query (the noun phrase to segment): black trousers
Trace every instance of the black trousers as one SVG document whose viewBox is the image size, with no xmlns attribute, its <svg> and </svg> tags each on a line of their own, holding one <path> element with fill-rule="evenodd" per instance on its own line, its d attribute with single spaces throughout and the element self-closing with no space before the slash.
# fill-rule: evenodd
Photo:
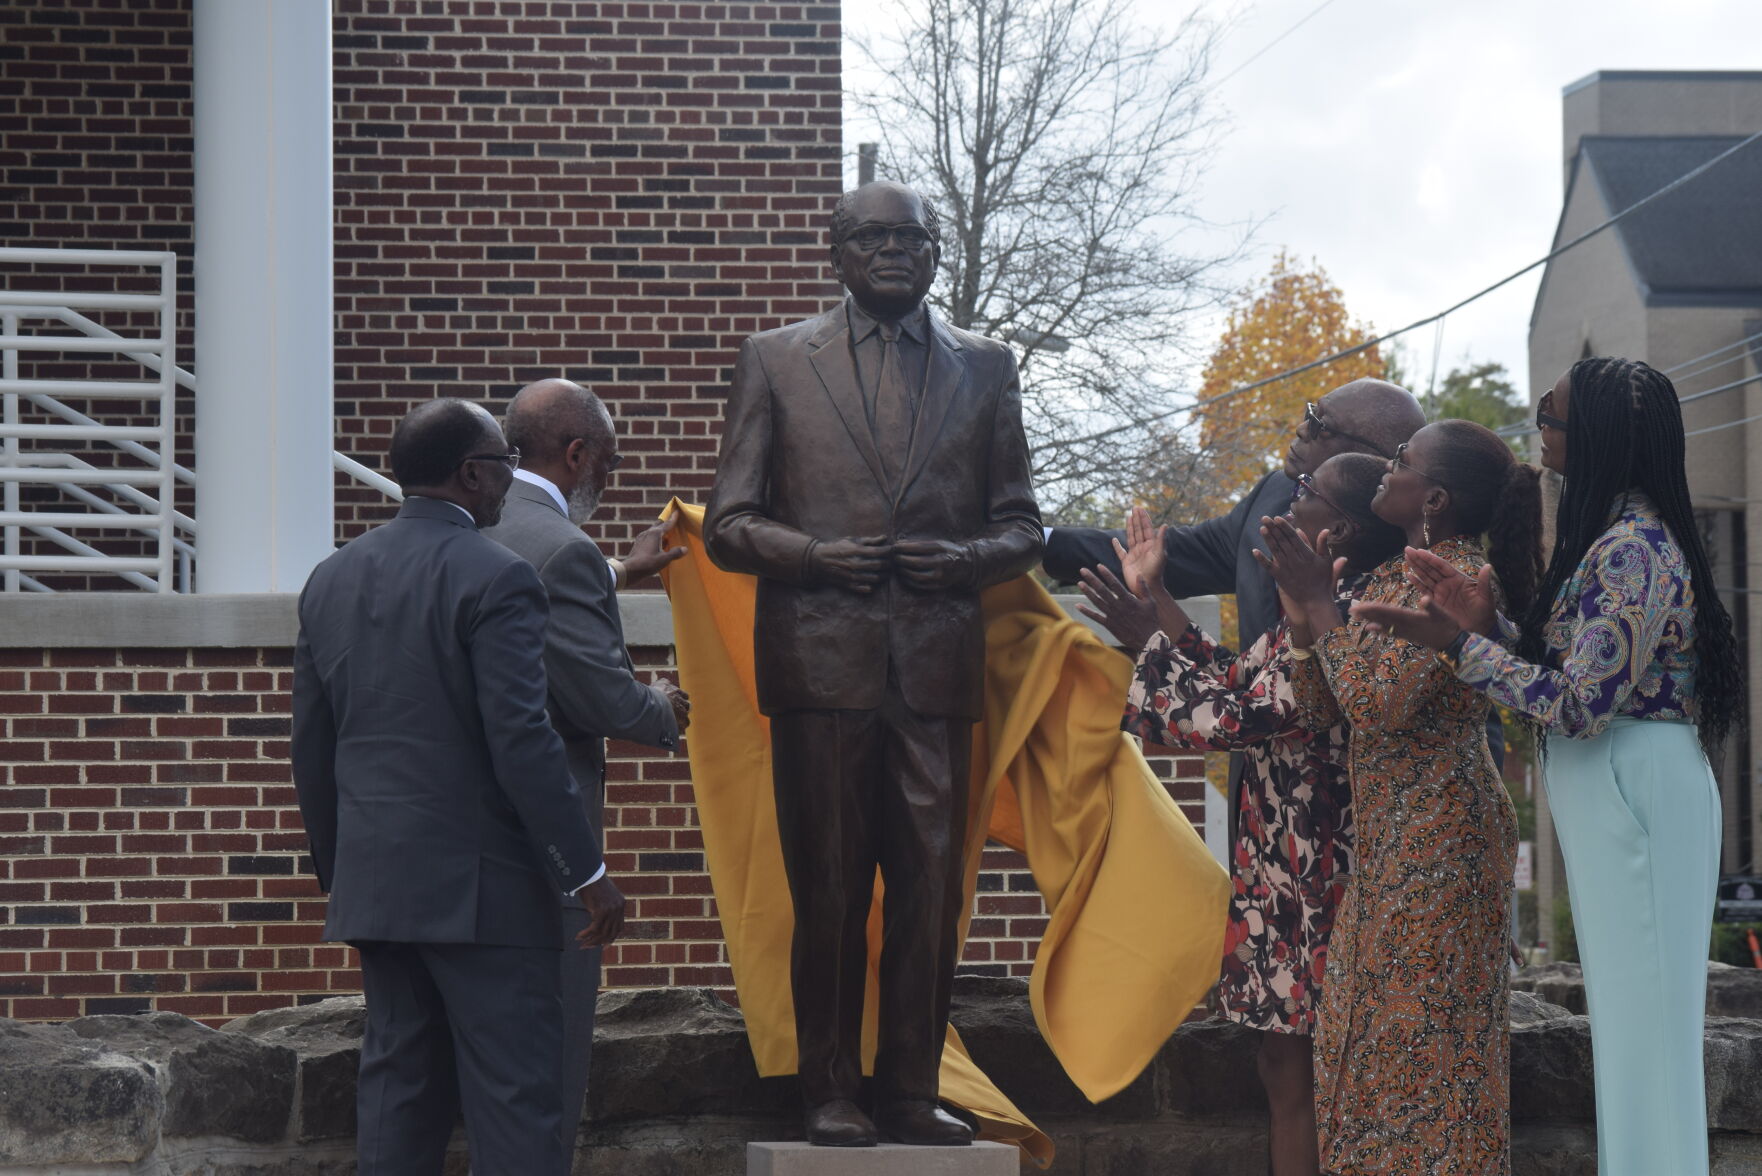
<svg viewBox="0 0 1762 1176">
<path fill-rule="evenodd" d="M 563 909 L 564 930 L 560 974 L 562 1005 L 562 1061 L 560 1091 L 562 1114 L 559 1131 L 565 1157 L 564 1176 L 573 1157 L 589 1081 L 598 990 L 600 983 L 603 948 L 581 949 L 574 937 L 588 925 L 588 915 L 577 897 L 566 898 Z"/>
<path fill-rule="evenodd" d="M 530 1176 L 563 1172 L 560 1084 L 562 1047 L 558 957 L 554 949 L 470 945 L 361 942 L 360 951 L 367 1011 L 357 1094 L 358 1176 L 439 1176 L 456 1115 L 463 1109 L 474 1176 Z"/>
<path fill-rule="evenodd" d="M 907 708 L 892 681 L 881 709 L 872 710 L 803 710 L 771 716 L 774 782 L 781 845 L 795 913 L 791 974 L 802 1089 L 808 1106 L 859 1095 L 861 1035 L 867 958 L 866 927 L 877 867 L 884 883 L 876 1092 L 877 1100 L 936 1099 L 963 899 L 961 858 L 967 815 L 971 720 L 919 715 Z"/>
</svg>

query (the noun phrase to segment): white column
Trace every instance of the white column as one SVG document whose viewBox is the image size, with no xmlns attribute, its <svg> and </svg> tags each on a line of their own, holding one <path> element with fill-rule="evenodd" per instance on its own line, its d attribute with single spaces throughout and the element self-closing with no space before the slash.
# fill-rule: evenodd
<svg viewBox="0 0 1762 1176">
<path fill-rule="evenodd" d="M 217 593 L 298 591 L 313 566 L 333 549 L 332 415 L 333 363 L 331 44 L 329 0 L 194 0 L 196 400 L 196 449 L 199 591 Z"/>
</svg>

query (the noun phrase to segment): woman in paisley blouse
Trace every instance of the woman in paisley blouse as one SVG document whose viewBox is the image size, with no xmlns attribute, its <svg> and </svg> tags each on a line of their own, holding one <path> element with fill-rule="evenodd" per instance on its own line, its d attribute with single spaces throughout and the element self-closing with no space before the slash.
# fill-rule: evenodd
<svg viewBox="0 0 1762 1176">
<path fill-rule="evenodd" d="M 1708 1155 L 1702 1056 L 1706 947 L 1716 888 L 1721 833 L 1717 786 L 1703 749 L 1715 750 L 1744 710 L 1740 657 L 1689 502 L 1680 404 L 1669 379 L 1642 362 L 1593 357 L 1574 364 L 1537 406 L 1543 464 L 1565 477 L 1553 554 L 1535 604 L 1515 626 L 1498 615 L 1487 587 L 1419 552 L 1407 553 L 1423 609 L 1364 609 L 1365 619 L 1441 650 L 1438 660 L 1464 683 L 1533 720 L 1547 733 L 1544 778 L 1567 870 L 1593 1034 L 1600 1176 L 1706 1176 Z"/>
<path fill-rule="evenodd" d="M 1349 721 L 1355 844 L 1354 869 L 1336 917 L 1316 1038 L 1317 1112 L 1322 1171 L 1336 1176 L 1506 1176 L 1509 1172 L 1509 897 L 1517 840 L 1515 814 L 1487 747 L 1485 695 L 1459 681 L 1424 647 L 1341 619 L 1335 604 L 1334 567 L 1284 520 L 1266 520 L 1267 552 L 1300 648 L 1296 689 L 1312 725 Z M 1536 469 L 1519 464 L 1499 437 L 1469 421 L 1439 421 L 1419 431 L 1391 462 L 1372 509 L 1450 565 L 1474 574 L 1490 560 L 1512 602 L 1527 605 L 1539 571 L 1540 500 Z M 1408 605 L 1416 598 L 1399 555 L 1378 568 L 1359 598 Z"/>
<path fill-rule="evenodd" d="M 1163 533 L 1142 509 L 1133 512 L 1121 561 L 1127 584 L 1155 602 L 1159 630 L 1147 636 L 1119 606 L 1121 587 L 1090 574 L 1082 586 L 1094 608 L 1084 608 L 1129 649 L 1140 647 L 1122 727 L 1153 744 L 1245 753 L 1236 838 L 1230 857 L 1233 891 L 1218 993 L 1223 1016 L 1263 1033 L 1257 1061 L 1270 1109 L 1269 1166 L 1270 1176 L 1314 1176 L 1318 1172 L 1310 1037 L 1313 1031 L 1334 912 L 1350 868 L 1350 799 L 1345 770 L 1346 731 L 1340 724 L 1313 731 L 1298 721 L 1287 627 L 1283 621 L 1240 656 L 1220 646 L 1191 622 L 1162 584 Z M 1385 463 L 1365 454 L 1336 455 L 1299 482 L 1289 517 L 1310 535 L 1327 531 L 1352 583 L 1402 549 L 1403 533 L 1370 512 Z"/>
</svg>

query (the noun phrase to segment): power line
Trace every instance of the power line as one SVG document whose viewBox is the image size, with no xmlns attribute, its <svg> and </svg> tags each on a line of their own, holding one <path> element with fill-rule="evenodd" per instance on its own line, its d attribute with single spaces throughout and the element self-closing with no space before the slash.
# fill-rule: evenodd
<svg viewBox="0 0 1762 1176">
<path fill-rule="evenodd" d="M 1758 374 L 1685 396 L 1680 397 L 1679 403 L 1685 404 L 1751 384 L 1762 380 L 1762 372 Z M 1530 420 L 1500 427 L 1494 431 L 1501 436 L 1513 436 L 1534 434 L 1538 431 Z M 1729 426 L 1721 425 L 1695 432 L 1704 432 Z M 1684 436 L 1696 435 L 1692 431 Z"/>
<path fill-rule="evenodd" d="M 1757 414 L 1744 418 L 1698 429 L 1684 433 L 1685 438 L 1724 430 L 1730 428 L 1736 427 L 1762 420 L 1762 414 Z"/>
<path fill-rule="evenodd" d="M 1072 440 L 1072 445 L 1101 440 L 1136 427 L 1185 413 L 1197 411 L 1234 397 L 1332 363 L 1438 321 L 1495 291 L 1590 239 L 1667 194 L 1697 178 L 1738 152 L 1762 139 L 1762 131 L 1758 131 L 1533 262 L 1438 312 L 1348 348 L 1247 384 L 1236 387 L 1209 398 L 1154 414 L 1143 422 L 1124 424 Z"/>
<path fill-rule="evenodd" d="M 1223 77 L 1212 83 L 1211 88 L 1218 88 L 1245 69 L 1256 60 L 1295 32 L 1314 17 L 1332 4 L 1336 0 L 1323 0 L 1323 2 L 1260 49 L 1239 64 Z"/>
<path fill-rule="evenodd" d="M 1704 354 L 1682 362 L 1663 370 L 1661 374 L 1670 375 L 1682 369 L 1712 358 L 1722 353 L 1758 340 L 1762 340 L 1762 331 L 1724 345 Z M 1701 371 L 1709 370 L 1744 357 L 1740 354 L 1736 356 L 1726 358 Z M 1684 376 L 1684 379 L 1691 378 L 1701 372 L 1697 371 Z"/>
</svg>

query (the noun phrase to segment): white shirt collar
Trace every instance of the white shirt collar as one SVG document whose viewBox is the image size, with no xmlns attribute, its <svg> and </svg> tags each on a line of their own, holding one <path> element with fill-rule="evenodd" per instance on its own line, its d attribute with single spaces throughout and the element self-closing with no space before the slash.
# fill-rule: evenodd
<svg viewBox="0 0 1762 1176">
<path fill-rule="evenodd" d="M 516 469 L 513 473 L 514 478 L 542 488 L 546 491 L 566 518 L 569 514 L 567 503 L 559 488 L 551 481 L 542 476 L 524 469 Z"/>
</svg>

